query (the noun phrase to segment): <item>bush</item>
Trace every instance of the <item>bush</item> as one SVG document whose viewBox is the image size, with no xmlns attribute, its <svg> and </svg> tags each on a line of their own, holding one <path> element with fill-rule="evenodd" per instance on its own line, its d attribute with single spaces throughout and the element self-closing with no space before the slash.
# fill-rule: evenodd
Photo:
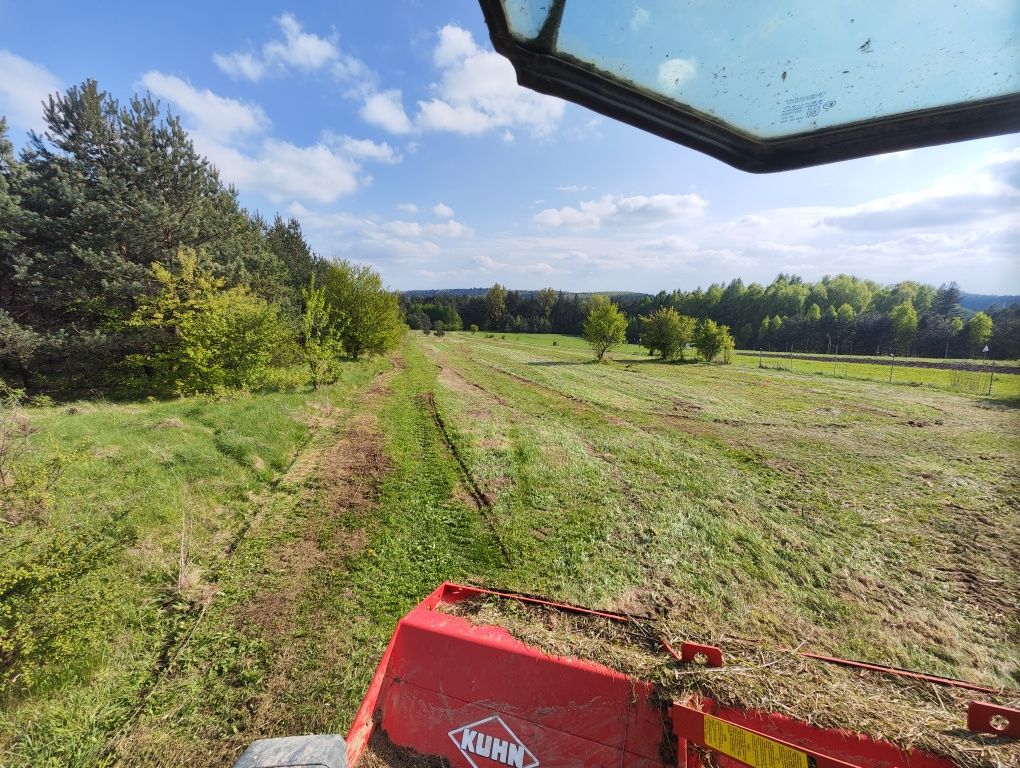
<svg viewBox="0 0 1020 768">
<path fill-rule="evenodd" d="M 699 324 L 695 333 L 694 343 L 696 348 L 706 362 L 711 362 L 722 353 L 724 365 L 732 362 L 732 351 L 735 345 L 728 326 L 716 324 L 712 319 L 706 319 Z"/>
<path fill-rule="evenodd" d="M 309 368 L 312 387 L 317 390 L 320 383 L 334 383 L 338 375 L 337 364 L 343 352 L 338 325 L 332 309 L 326 302 L 324 290 L 315 286 L 315 278 L 313 274 L 308 288 L 302 294 L 305 305 L 301 320 L 301 345 L 305 361 Z"/>
<path fill-rule="evenodd" d="M 472 324 L 469 326 L 469 330 L 472 334 L 476 334 L 479 330 L 479 328 L 477 324 Z"/>
<path fill-rule="evenodd" d="M 178 395 L 214 391 L 227 387 L 259 387 L 274 363 L 283 362 L 282 355 L 293 350 L 293 337 L 280 315 L 277 307 L 255 296 L 245 287 L 225 288 L 224 281 L 199 267 L 197 253 L 183 248 L 178 254 L 179 268 L 175 273 L 156 263 L 151 268 L 161 289 L 155 296 L 144 298 L 128 324 L 148 337 L 148 351 L 127 357 L 127 364 L 141 372 L 159 390 Z"/>
<path fill-rule="evenodd" d="M 697 321 L 692 317 L 680 314 L 671 308 L 660 308 L 648 316 L 641 318 L 643 329 L 641 343 L 652 353 L 657 353 L 664 361 L 678 357 L 682 360 L 684 356 L 684 350 L 693 339 Z"/>
</svg>

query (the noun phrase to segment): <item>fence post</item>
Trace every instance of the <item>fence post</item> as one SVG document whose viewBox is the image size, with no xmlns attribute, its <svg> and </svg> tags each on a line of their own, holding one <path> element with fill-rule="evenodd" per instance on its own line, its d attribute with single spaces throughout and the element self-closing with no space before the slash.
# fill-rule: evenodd
<svg viewBox="0 0 1020 768">
<path fill-rule="evenodd" d="M 990 372 L 990 376 L 987 395 L 990 396 L 992 392 L 992 387 L 994 376 L 994 366 L 995 364 L 993 359 L 992 361 L 992 369 Z"/>
</svg>

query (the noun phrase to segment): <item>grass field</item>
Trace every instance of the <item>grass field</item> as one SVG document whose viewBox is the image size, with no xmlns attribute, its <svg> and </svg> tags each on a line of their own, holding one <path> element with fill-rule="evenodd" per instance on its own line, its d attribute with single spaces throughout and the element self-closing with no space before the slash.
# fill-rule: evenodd
<svg viewBox="0 0 1020 768">
<path fill-rule="evenodd" d="M 84 572 L 70 567 L 47 582 L 30 626 L 49 641 L 37 650 L 33 680 L 9 685 L 0 719 L 0 763 L 13 766 L 218 766 L 228 764 L 243 744 L 261 736 L 346 729 L 397 618 L 443 579 L 481 582 L 606 608 L 657 611 L 672 635 L 708 639 L 747 636 L 770 648 L 799 647 L 1014 687 L 1020 683 L 1019 573 L 1020 527 L 1020 417 L 1010 379 L 991 397 L 817 374 L 796 361 L 793 373 L 748 365 L 660 364 L 635 347 L 622 350 L 611 364 L 594 365 L 579 338 L 450 334 L 442 338 L 418 334 L 390 359 L 348 365 L 341 384 L 321 391 L 121 405 L 92 404 L 31 410 L 41 446 L 56 440 L 74 457 L 59 481 L 49 524 L 14 531 L 24 541 L 4 541 L 0 578 L 9 578 L 15 551 L 88 553 Z M 466 479 L 449 446 L 461 454 L 472 479 Z M 491 504 L 479 503 L 469 484 L 477 484 Z M 180 567 L 182 529 L 188 556 Z"/>
</svg>

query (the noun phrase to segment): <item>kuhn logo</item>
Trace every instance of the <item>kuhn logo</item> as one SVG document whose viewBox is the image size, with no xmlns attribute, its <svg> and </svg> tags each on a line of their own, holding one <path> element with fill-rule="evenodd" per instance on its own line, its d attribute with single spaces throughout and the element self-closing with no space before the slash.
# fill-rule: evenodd
<svg viewBox="0 0 1020 768">
<path fill-rule="evenodd" d="M 499 716 L 492 716 L 448 732 L 449 736 L 473 768 L 485 768 L 493 764 L 508 766 L 512 768 L 536 768 L 540 762 L 527 748 Z"/>
</svg>

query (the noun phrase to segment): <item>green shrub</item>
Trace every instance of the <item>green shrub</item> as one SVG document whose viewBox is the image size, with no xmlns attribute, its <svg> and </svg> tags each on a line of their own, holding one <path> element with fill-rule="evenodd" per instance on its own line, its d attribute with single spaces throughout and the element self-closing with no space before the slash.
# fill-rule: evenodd
<svg viewBox="0 0 1020 768">
<path fill-rule="evenodd" d="M 694 344 L 696 348 L 706 362 L 710 362 L 722 354 L 722 362 L 729 365 L 732 361 L 732 353 L 735 345 L 728 326 L 720 325 L 710 319 L 706 319 L 699 324 L 694 336 Z"/>
<path fill-rule="evenodd" d="M 184 249 L 178 252 L 179 269 L 173 272 L 155 263 L 151 268 L 161 290 L 154 296 L 145 298 L 130 320 L 130 325 L 148 337 L 149 351 L 127 357 L 127 364 L 139 372 L 157 389 L 176 395 L 213 392 L 229 387 L 257 387 L 263 385 L 272 366 L 293 357 L 293 335 L 281 317 L 277 307 L 255 296 L 245 287 L 226 288 L 224 281 L 199 267 L 196 251 Z"/>
</svg>

